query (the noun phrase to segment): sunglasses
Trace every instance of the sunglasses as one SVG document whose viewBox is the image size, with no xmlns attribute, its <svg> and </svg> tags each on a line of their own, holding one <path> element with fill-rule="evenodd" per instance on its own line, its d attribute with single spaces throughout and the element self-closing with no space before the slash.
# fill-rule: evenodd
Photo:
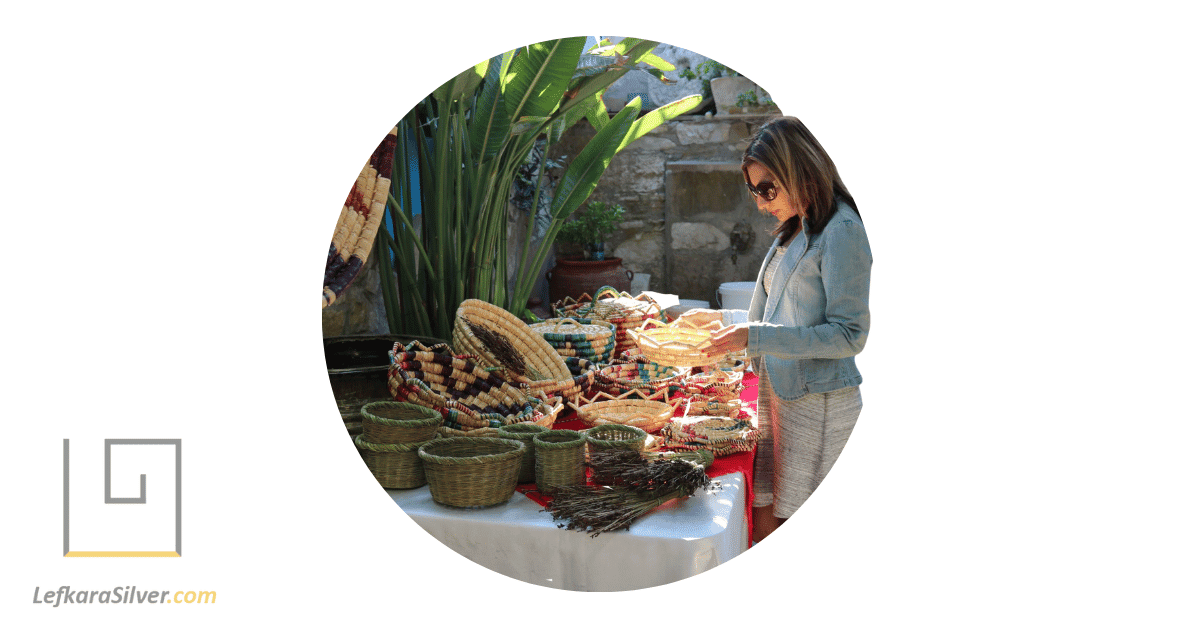
<svg viewBox="0 0 1200 628">
<path fill-rule="evenodd" d="M 775 199 L 777 195 L 777 189 L 774 183 L 769 181 L 759 182 L 757 186 L 753 185 L 748 182 L 746 184 L 752 197 L 760 197 L 769 202 Z"/>
</svg>

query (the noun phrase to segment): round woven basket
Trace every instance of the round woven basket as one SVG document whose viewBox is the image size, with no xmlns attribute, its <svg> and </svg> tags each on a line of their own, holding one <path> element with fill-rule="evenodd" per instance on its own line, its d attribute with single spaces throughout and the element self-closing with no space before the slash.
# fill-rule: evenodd
<svg viewBox="0 0 1200 628">
<path fill-rule="evenodd" d="M 647 438 L 646 432 L 638 428 L 630 426 L 617 424 L 605 424 L 590 428 L 585 433 L 587 438 L 589 459 L 591 454 L 601 451 L 609 451 L 619 449 L 627 449 L 633 451 L 642 452 L 645 446 Z M 606 485 L 612 485 L 616 483 L 616 479 L 594 468 L 592 478 L 593 484 Z"/>
<path fill-rule="evenodd" d="M 369 442 L 380 444 L 422 443 L 434 438 L 443 420 L 440 413 L 430 408 L 410 403 L 391 401 L 379 401 L 365 404 L 361 410 L 363 434 Z"/>
<path fill-rule="evenodd" d="M 518 477 L 518 483 L 526 483 L 535 481 L 535 452 L 533 444 L 533 440 L 536 435 L 550 431 L 547 427 L 530 423 L 519 423 L 499 427 L 497 437 L 518 440 L 524 443 L 526 447 Z"/>
<path fill-rule="evenodd" d="M 685 319 L 679 319 L 671 323 L 665 323 L 658 320 L 648 319 L 638 328 L 627 331 L 629 336 L 648 360 L 666 366 L 688 367 L 706 366 L 718 363 L 727 357 L 723 354 L 708 354 L 714 331 L 721 328 L 721 323 L 714 321 L 700 328 Z"/>
<path fill-rule="evenodd" d="M 585 465 L 585 455 L 586 435 L 582 432 L 564 429 L 550 431 L 534 435 L 533 442 L 535 453 L 535 478 L 538 490 L 544 494 L 551 495 L 558 487 L 581 485 L 586 483 Z"/>
<path fill-rule="evenodd" d="M 589 402 L 578 406 L 569 402 L 568 405 L 574 409 L 582 422 L 589 427 L 610 424 L 626 425 L 638 428 L 647 433 L 657 432 L 670 421 L 678 405 L 682 402 L 683 398 L 676 399 L 674 404 L 650 398 L 639 390 L 631 390 L 617 397 L 599 391 Z M 666 398 L 661 392 L 657 397 Z M 629 397 L 636 392 L 637 398 Z"/>
<path fill-rule="evenodd" d="M 748 420 L 735 418 L 698 416 L 672 420 L 661 432 L 664 437 L 663 448 L 670 450 L 708 450 L 718 457 L 734 453 L 753 451 L 761 434 Z"/>
<path fill-rule="evenodd" d="M 743 373 L 718 369 L 710 371 L 693 374 L 685 378 L 685 382 L 683 392 L 695 400 L 704 402 L 711 401 L 725 402 L 737 400 L 744 387 L 742 381 Z"/>
<path fill-rule="evenodd" d="M 598 291 L 595 298 L 585 294 L 577 301 L 569 297 L 563 301 L 554 305 L 555 316 L 604 321 L 614 324 L 615 330 L 615 340 L 614 356 L 637 346 L 628 336 L 627 331 L 641 326 L 646 319 L 656 319 L 665 322 L 665 315 L 658 303 L 644 293 L 634 297 L 606 285 Z"/>
<path fill-rule="evenodd" d="M 525 448 L 521 441 L 508 439 L 481 437 L 438 438 L 421 446 L 418 453 L 423 463 L 433 500 L 439 504 L 458 507 L 487 507 L 507 502 L 514 494 Z"/>
<path fill-rule="evenodd" d="M 544 338 L 515 316 L 503 309 L 477 299 L 468 299 L 459 306 L 455 318 L 452 342 L 455 352 L 477 355 L 482 365 L 501 369 L 505 380 L 525 385 L 531 390 L 571 397 L 579 393 L 579 388 L 562 358 Z"/>
<path fill-rule="evenodd" d="M 385 444 L 372 443 L 360 434 L 353 439 L 367 466 L 382 487 L 394 489 L 409 489 L 419 487 L 426 483 L 426 476 L 422 462 L 418 454 L 419 448 L 427 443 Z"/>
<path fill-rule="evenodd" d="M 619 395 L 631 390 L 639 390 L 647 396 L 651 397 L 664 391 L 666 395 L 670 396 L 684 388 L 689 370 L 677 367 L 661 365 L 651 362 L 620 362 L 601 367 L 595 375 L 593 390 L 603 391 L 613 395 Z"/>
<path fill-rule="evenodd" d="M 604 320 L 578 319 L 564 317 L 551 319 L 529 324 L 530 328 L 543 336 L 559 355 L 566 357 L 580 357 L 599 362 L 607 362 L 611 361 L 616 345 L 615 325 Z"/>
</svg>

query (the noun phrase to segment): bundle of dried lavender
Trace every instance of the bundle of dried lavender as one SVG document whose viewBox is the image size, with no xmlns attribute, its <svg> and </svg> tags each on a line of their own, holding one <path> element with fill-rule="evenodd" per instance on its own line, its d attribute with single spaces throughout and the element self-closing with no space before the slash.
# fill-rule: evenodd
<svg viewBox="0 0 1200 628">
<path fill-rule="evenodd" d="M 604 532 L 628 528 L 638 518 L 673 499 L 688 497 L 703 488 L 712 493 L 721 486 L 707 477 L 702 466 L 684 459 L 645 460 L 639 452 L 625 450 L 592 452 L 589 464 L 597 474 L 617 479 L 614 486 L 575 486 L 558 488 L 546 510 L 551 512 L 554 520 L 566 520 L 557 527 L 573 530 L 590 532 L 593 538 Z"/>
</svg>

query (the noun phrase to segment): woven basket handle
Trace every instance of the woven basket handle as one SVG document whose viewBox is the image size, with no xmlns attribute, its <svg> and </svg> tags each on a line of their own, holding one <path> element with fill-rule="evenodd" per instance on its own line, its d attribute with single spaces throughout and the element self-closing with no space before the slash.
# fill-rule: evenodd
<svg viewBox="0 0 1200 628">
<path fill-rule="evenodd" d="M 563 317 L 557 320 L 553 325 L 553 329 L 557 332 L 560 327 L 569 325 L 578 328 L 582 327 L 582 324 L 577 321 L 576 319 Z"/>
</svg>

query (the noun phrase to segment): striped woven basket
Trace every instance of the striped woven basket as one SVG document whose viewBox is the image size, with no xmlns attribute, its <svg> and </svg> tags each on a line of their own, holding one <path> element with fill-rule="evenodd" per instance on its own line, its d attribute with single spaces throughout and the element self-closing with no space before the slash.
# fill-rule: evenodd
<svg viewBox="0 0 1200 628">
<path fill-rule="evenodd" d="M 665 391 L 668 398 L 684 388 L 686 378 L 690 370 L 647 362 L 620 362 L 600 368 L 595 377 L 594 390 L 607 392 L 613 395 L 619 395 L 631 390 L 640 390 L 647 396 L 653 396 Z"/>
<path fill-rule="evenodd" d="M 478 356 L 481 365 L 502 369 L 504 379 L 550 395 L 559 395 L 565 398 L 574 398 L 583 388 L 572 375 L 563 359 L 544 338 L 515 316 L 503 309 L 477 299 L 468 299 L 461 304 L 456 313 L 452 341 L 455 352 Z"/>
<path fill-rule="evenodd" d="M 708 450 L 718 457 L 740 452 L 748 452 L 753 450 L 759 439 L 760 433 L 749 420 L 739 418 L 704 416 L 674 419 L 663 428 L 661 435 L 665 438 L 661 448 L 668 450 Z"/>
<path fill-rule="evenodd" d="M 536 332 L 540 333 L 559 355 L 566 357 L 581 357 L 597 362 L 606 363 L 611 361 L 616 347 L 616 328 L 614 324 L 601 320 L 565 318 L 549 319 L 528 325 Z"/>
<path fill-rule="evenodd" d="M 386 209 L 387 198 L 391 185 L 392 162 L 397 140 L 397 129 L 393 128 L 377 148 L 360 173 L 352 187 L 339 216 L 327 258 L 322 296 L 322 308 L 329 306 L 344 292 L 360 272 L 372 248 L 380 224 Z"/>
<path fill-rule="evenodd" d="M 723 370 L 714 370 L 690 375 L 685 378 L 683 392 L 694 400 L 704 402 L 710 401 L 725 402 L 737 400 L 744 387 L 742 381 L 743 373 Z"/>
<path fill-rule="evenodd" d="M 506 424 L 529 422 L 550 426 L 563 408 L 561 398 L 518 388 L 464 356 L 454 356 L 446 345 L 425 346 L 417 341 L 403 347 L 397 346 L 391 353 L 393 363 L 389 371 L 388 390 L 395 399 L 438 410 L 443 418 L 442 427 L 480 435 L 491 435 L 493 432 L 479 433 L 480 429 L 493 429 Z"/>
<path fill-rule="evenodd" d="M 666 317 L 661 307 L 654 300 L 644 293 L 634 297 L 606 285 L 600 289 L 594 298 L 586 294 L 576 300 L 569 297 L 553 306 L 555 316 L 604 321 L 614 324 L 616 337 L 614 355 L 620 355 L 629 349 L 636 348 L 636 344 L 627 334 L 628 330 L 639 328 L 648 318 L 666 322 Z"/>
</svg>

